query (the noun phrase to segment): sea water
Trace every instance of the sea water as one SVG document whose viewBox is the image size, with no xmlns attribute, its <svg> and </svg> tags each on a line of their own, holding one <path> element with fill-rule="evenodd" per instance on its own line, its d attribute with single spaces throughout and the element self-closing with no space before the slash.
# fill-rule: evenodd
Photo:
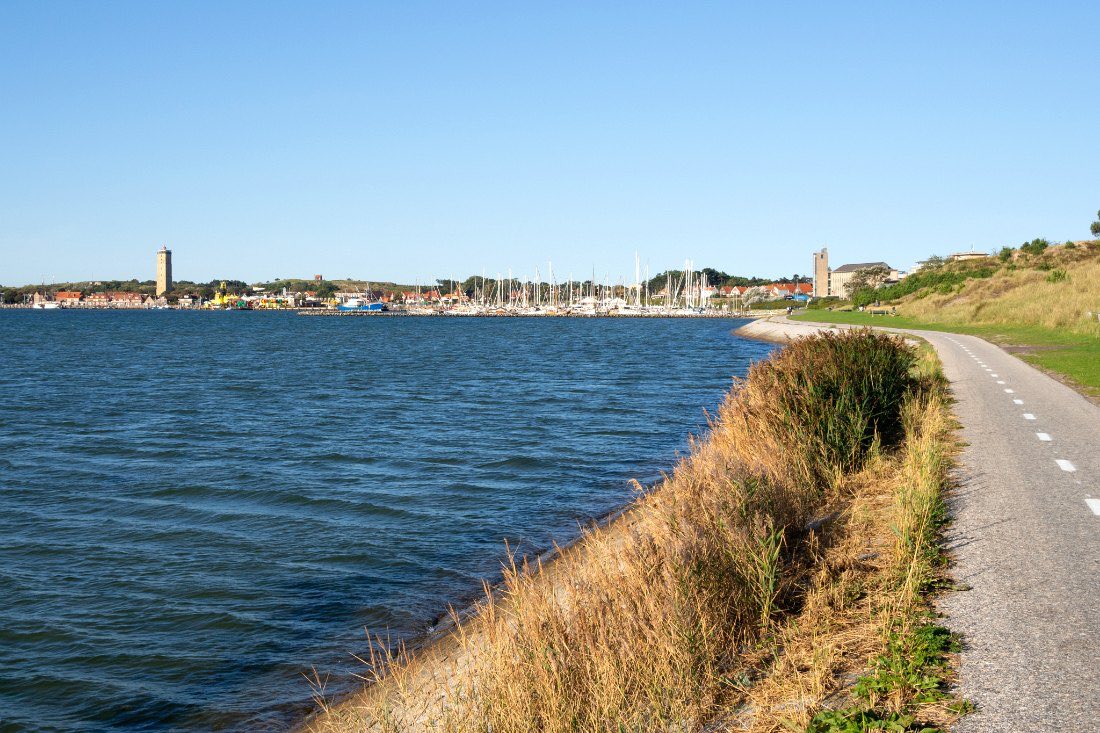
<svg viewBox="0 0 1100 733">
<path fill-rule="evenodd" d="M 516 554 L 534 553 L 578 535 L 578 528 L 632 499 L 632 478 L 649 485 L 672 466 L 736 376 L 773 347 L 734 336 L 740 321 L 724 319 L 423 318 L 409 317 L 304 318 L 290 313 L 0 311 L 0 730 L 278 730 L 309 710 L 313 669 L 334 693 L 352 686 L 371 633 L 404 640 L 423 633 L 448 608 L 478 596 L 482 579 L 498 578 L 507 542 Z"/>
</svg>

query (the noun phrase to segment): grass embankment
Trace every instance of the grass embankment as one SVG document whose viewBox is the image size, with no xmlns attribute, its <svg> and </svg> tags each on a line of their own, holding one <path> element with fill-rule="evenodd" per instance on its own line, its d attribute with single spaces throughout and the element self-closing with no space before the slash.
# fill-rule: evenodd
<svg viewBox="0 0 1100 733">
<path fill-rule="evenodd" d="M 947 331 L 976 335 L 1012 349 L 1029 362 L 1067 378 L 1083 391 L 1100 397 L 1100 297 L 1100 243 L 1077 243 L 1071 250 L 1063 246 L 1052 247 L 1035 256 L 1018 252 L 1003 263 L 995 259 L 945 266 L 938 277 L 929 277 L 926 286 L 908 289 L 901 298 L 884 303 L 896 307 L 899 316 L 873 316 L 866 312 L 811 310 L 791 317 L 797 320 Z M 883 293 L 903 292 L 896 287 Z"/>
<path fill-rule="evenodd" d="M 951 639 L 932 622 L 927 594 L 943 572 L 936 537 L 944 516 L 941 493 L 952 449 L 942 381 L 930 352 L 919 354 L 896 339 L 863 331 L 804 339 L 753 367 L 720 407 L 707 440 L 697 441 L 672 474 L 611 527 L 595 530 L 548 567 L 508 566 L 503 582 L 449 638 L 417 656 L 377 654 L 371 662 L 379 681 L 351 699 L 326 709 L 308 725 L 312 731 L 618 731 L 785 730 L 842 731 L 891 726 L 891 730 L 919 730 L 951 720 L 958 712 L 945 691 Z"/>
</svg>

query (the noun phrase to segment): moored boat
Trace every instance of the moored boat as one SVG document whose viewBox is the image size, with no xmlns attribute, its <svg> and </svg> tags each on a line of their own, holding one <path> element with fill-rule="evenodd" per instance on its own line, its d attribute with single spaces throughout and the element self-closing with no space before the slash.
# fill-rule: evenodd
<svg viewBox="0 0 1100 733">
<path fill-rule="evenodd" d="M 376 312 L 386 310 L 385 304 L 381 302 L 364 300 L 359 298 L 350 298 L 337 306 L 337 310 L 346 312 L 350 311 L 355 312 Z"/>
</svg>

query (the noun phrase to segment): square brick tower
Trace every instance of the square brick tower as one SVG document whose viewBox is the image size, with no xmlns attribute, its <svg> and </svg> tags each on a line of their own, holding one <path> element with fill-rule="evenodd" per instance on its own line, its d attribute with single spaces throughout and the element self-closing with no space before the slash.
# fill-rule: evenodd
<svg viewBox="0 0 1100 733">
<path fill-rule="evenodd" d="M 830 288 L 828 259 L 827 248 L 822 247 L 822 250 L 813 254 L 813 296 L 816 298 L 828 296 Z"/>
<path fill-rule="evenodd" d="M 165 244 L 157 253 L 157 264 L 156 295 L 159 297 L 171 289 L 173 285 L 172 274 L 171 252 Z"/>
</svg>

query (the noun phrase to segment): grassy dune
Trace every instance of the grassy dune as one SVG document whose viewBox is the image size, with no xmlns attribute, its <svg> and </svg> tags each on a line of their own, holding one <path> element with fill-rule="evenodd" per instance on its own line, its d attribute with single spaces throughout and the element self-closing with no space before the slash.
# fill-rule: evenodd
<svg viewBox="0 0 1100 733">
<path fill-rule="evenodd" d="M 1039 255 L 1016 254 L 1013 260 L 964 263 L 945 269 L 961 271 L 995 268 L 991 277 L 978 277 L 950 287 L 927 287 L 892 302 L 900 316 L 887 318 L 856 312 L 814 310 L 793 317 L 799 320 L 906 327 L 953 331 L 981 336 L 1001 345 L 1014 347 L 1024 359 L 1066 377 L 1083 391 L 1100 396 L 1100 301 L 1100 243 L 1078 243 L 1071 249 L 1056 245 Z"/>
<path fill-rule="evenodd" d="M 909 298 L 901 309 L 904 314 L 920 320 L 946 323 L 1036 327 L 1095 337 L 1100 336 L 1100 321 L 1087 313 L 1100 311 L 1100 248 L 1080 246 L 1070 251 L 1058 245 L 1041 256 L 1013 262 L 1000 268 L 992 277 L 970 280 L 962 287 L 948 293 L 934 292 Z"/>
<path fill-rule="evenodd" d="M 546 731 L 861 730 L 873 721 L 902 730 L 951 721 L 960 710 L 944 691 L 951 640 L 931 622 L 927 594 L 943 573 L 936 534 L 944 516 L 940 497 L 952 451 L 942 383 L 929 352 L 919 354 L 898 340 L 864 331 L 805 339 L 753 367 L 720 407 L 706 439 L 697 442 L 669 477 L 611 526 L 592 531 L 547 567 L 507 566 L 502 583 L 446 638 L 416 655 L 379 649 L 368 662 L 372 684 L 357 696 L 323 708 L 305 727 L 311 731 Z"/>
</svg>

